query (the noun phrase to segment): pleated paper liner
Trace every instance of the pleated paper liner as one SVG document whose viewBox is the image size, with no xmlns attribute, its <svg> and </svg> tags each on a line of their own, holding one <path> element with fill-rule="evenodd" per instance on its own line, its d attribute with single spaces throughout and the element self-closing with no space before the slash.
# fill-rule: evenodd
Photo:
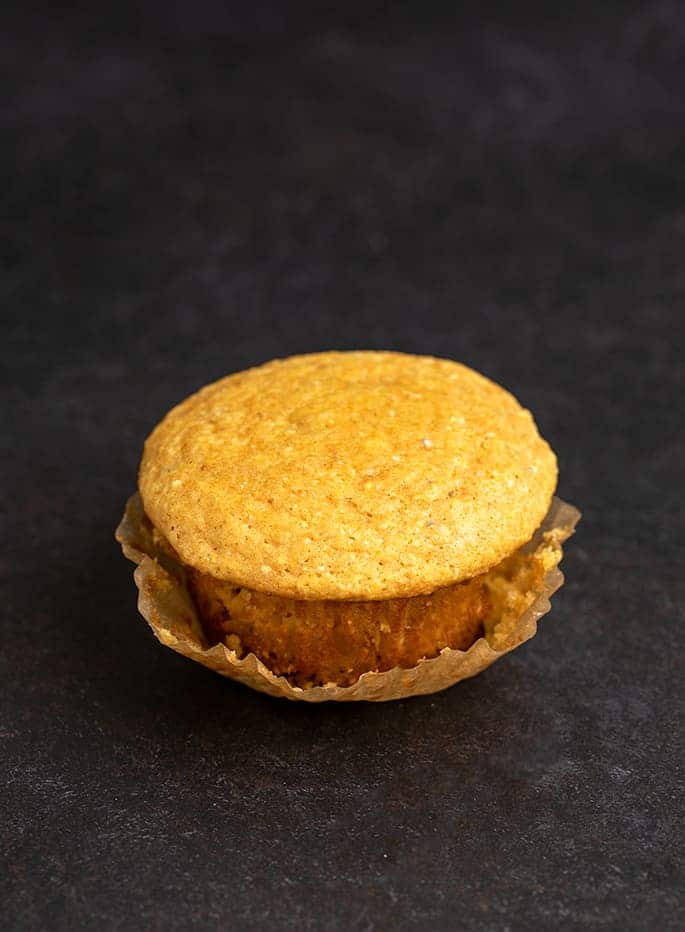
<svg viewBox="0 0 685 932">
<path fill-rule="evenodd" d="M 488 583 L 494 607 L 492 617 L 485 622 L 485 633 L 466 651 L 443 648 L 437 657 L 420 660 L 412 669 L 396 668 L 384 672 L 369 671 L 348 687 L 331 684 L 302 688 L 271 672 L 258 657 L 251 653 L 242 658 L 223 644 L 208 646 L 196 609 L 186 587 L 183 567 L 160 539 L 144 512 L 140 495 L 130 497 L 116 535 L 126 557 L 137 564 L 133 577 L 139 590 L 138 608 L 161 643 L 219 673 L 272 696 L 311 702 L 334 701 L 384 701 L 440 691 L 485 669 L 499 658 L 535 635 L 539 619 L 550 610 L 550 597 L 563 585 L 563 576 L 558 567 L 563 555 L 562 544 L 572 534 L 581 514 L 576 508 L 555 497 L 544 521 L 530 542 L 488 574 Z"/>
</svg>

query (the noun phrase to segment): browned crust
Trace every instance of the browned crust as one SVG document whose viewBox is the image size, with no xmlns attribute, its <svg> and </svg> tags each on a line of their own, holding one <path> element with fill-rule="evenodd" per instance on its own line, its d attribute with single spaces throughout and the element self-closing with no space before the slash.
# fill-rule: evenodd
<svg viewBox="0 0 685 932">
<path fill-rule="evenodd" d="M 202 389 L 169 413 L 147 439 L 138 479 L 147 513 L 186 564 L 215 578 L 292 599 L 361 601 L 403 598 L 426 594 L 484 573 L 530 538 L 549 508 L 557 477 L 555 455 L 538 433 L 531 415 L 507 391 L 472 370 L 453 361 L 395 353 L 351 352 L 298 356 L 232 375 Z"/>
</svg>

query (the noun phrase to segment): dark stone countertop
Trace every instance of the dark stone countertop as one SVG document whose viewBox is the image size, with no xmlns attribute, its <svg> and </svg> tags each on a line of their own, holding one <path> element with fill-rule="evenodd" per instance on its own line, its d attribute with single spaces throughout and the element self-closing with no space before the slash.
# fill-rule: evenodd
<svg viewBox="0 0 685 932">
<path fill-rule="evenodd" d="M 524 4 L 515 15 L 490 3 L 452 15 L 447 5 L 399 3 L 391 18 L 374 2 L 344 6 L 181 4 L 112 4 L 112 11 L 17 14 L 0 39 L 4 91 L 2 242 L 2 579 L 4 612 L 0 704 L 0 924 L 7 930 L 269 929 L 378 930 L 678 929 L 683 927 L 681 741 L 683 581 L 682 547 L 685 158 L 682 105 L 685 17 L 678 3 L 576 4 L 566 13 Z M 308 707 L 275 701 L 220 678 L 159 646 L 137 613 L 131 572 L 112 536 L 134 478 L 143 439 L 167 408 L 207 381 L 279 354 L 352 347 L 391 348 L 457 357 L 503 383 L 531 408 L 561 460 L 560 494 L 585 512 L 563 566 L 568 579 L 536 638 L 477 678 L 438 695 L 392 704 Z"/>
</svg>

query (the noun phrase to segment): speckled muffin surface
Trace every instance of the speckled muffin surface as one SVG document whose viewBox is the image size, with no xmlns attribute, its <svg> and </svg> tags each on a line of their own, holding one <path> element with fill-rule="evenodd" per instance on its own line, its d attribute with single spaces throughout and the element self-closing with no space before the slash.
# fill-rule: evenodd
<svg viewBox="0 0 685 932">
<path fill-rule="evenodd" d="M 529 539 L 545 515 L 557 482 L 556 458 L 537 430 L 531 415 L 504 389 L 465 366 L 449 360 L 381 352 L 329 352 L 281 359 L 225 378 L 200 390 L 168 413 L 146 442 L 138 480 L 145 510 L 185 563 L 210 576 L 281 596 L 305 599 L 382 599 L 427 593 L 486 571 Z"/>
</svg>

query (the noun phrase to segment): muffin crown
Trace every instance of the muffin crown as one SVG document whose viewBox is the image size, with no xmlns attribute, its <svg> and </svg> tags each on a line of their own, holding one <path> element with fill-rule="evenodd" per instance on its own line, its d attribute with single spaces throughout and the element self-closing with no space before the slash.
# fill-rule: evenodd
<svg viewBox="0 0 685 932">
<path fill-rule="evenodd" d="M 539 435 L 532 417 L 506 390 L 467 367 L 449 360 L 395 353 L 363 351 L 296 356 L 231 375 L 200 390 L 169 412 L 147 440 L 138 481 L 146 512 L 186 564 L 215 577 L 274 594 L 305 599 L 380 599 L 416 595 L 483 573 L 530 538 L 549 508 L 557 477 L 555 454 Z"/>
</svg>

